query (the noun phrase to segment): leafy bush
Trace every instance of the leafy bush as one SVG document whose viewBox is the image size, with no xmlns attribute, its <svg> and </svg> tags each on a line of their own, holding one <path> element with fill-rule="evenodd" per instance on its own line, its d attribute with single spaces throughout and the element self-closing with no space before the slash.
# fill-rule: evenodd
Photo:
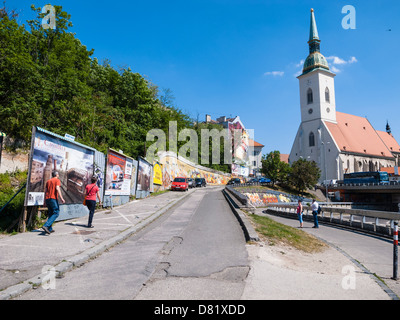
<svg viewBox="0 0 400 320">
<path fill-rule="evenodd" d="M 19 171 L 12 173 L 6 173 L 0 174 L 0 210 L 5 205 L 24 184 L 27 178 L 27 171 Z M 22 211 L 24 205 L 25 193 L 22 189 L 21 191 L 0 213 L 0 232 L 6 231 L 20 215 Z"/>
</svg>

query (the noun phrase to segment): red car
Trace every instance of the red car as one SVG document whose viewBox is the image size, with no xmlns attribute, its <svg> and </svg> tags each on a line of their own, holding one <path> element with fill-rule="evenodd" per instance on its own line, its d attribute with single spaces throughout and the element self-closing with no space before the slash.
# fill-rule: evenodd
<svg viewBox="0 0 400 320">
<path fill-rule="evenodd" d="M 171 186 L 171 190 L 182 190 L 187 191 L 188 189 L 188 183 L 187 178 L 183 177 L 176 177 L 173 181 Z"/>
</svg>

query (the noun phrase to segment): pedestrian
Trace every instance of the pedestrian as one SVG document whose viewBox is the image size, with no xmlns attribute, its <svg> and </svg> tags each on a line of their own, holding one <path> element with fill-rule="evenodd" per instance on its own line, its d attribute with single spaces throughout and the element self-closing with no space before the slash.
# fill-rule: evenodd
<svg viewBox="0 0 400 320">
<path fill-rule="evenodd" d="M 314 224 L 313 228 L 319 228 L 318 219 L 318 214 L 319 204 L 313 198 L 311 207 L 314 220 Z"/>
<path fill-rule="evenodd" d="M 58 217 L 60 212 L 59 207 L 58 198 L 60 198 L 63 204 L 65 201 L 61 193 L 61 182 L 59 179 L 59 173 L 56 171 L 52 171 L 52 178 L 47 181 L 45 187 L 45 202 L 48 209 L 48 218 L 42 228 L 46 234 L 50 234 L 50 233 L 54 232 L 52 225 Z"/>
<path fill-rule="evenodd" d="M 98 177 L 94 176 L 91 179 L 91 184 L 88 184 L 85 189 L 85 197 L 86 205 L 89 210 L 89 215 L 87 228 L 93 228 L 92 222 L 96 206 L 96 195 L 99 200 L 99 204 L 101 205 L 101 200 L 99 191 L 99 187 L 97 185 L 97 178 Z"/>
<path fill-rule="evenodd" d="M 303 228 L 303 209 L 302 202 L 303 201 L 299 200 L 298 201 L 297 213 L 300 224 L 300 228 Z"/>
</svg>

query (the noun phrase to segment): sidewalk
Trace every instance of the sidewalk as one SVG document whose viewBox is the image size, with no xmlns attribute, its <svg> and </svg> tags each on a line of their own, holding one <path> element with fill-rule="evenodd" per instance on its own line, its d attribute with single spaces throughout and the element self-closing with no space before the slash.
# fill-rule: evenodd
<svg viewBox="0 0 400 320">
<path fill-rule="evenodd" d="M 253 260 L 256 267 L 262 268 L 263 273 L 270 269 L 269 285 L 273 286 L 272 282 L 279 284 L 279 290 L 275 290 L 275 298 L 280 292 L 286 299 L 291 296 L 283 288 L 288 287 L 292 288 L 290 294 L 295 293 L 302 299 L 337 299 L 380 300 L 390 299 L 399 301 L 400 291 L 400 281 L 391 280 L 392 262 L 392 245 L 391 241 L 352 230 L 338 228 L 320 223 L 318 230 L 313 228 L 313 222 L 305 221 L 303 231 L 309 233 L 326 242 L 330 246 L 325 252 L 310 255 L 295 253 L 295 250 L 281 249 L 265 248 L 261 254 L 255 248 L 253 254 L 258 256 Z M 268 217 L 278 222 L 295 228 L 299 227 L 299 220 L 266 213 L 264 208 L 256 208 L 255 214 Z M 257 282 L 253 282 L 255 287 L 259 286 L 262 281 L 262 275 L 258 274 Z M 286 279 L 286 285 L 275 279 Z M 343 282 L 350 287 L 344 291 Z M 309 288 L 309 284 L 314 282 L 313 288 Z M 355 288 L 350 288 L 352 283 Z M 275 271 L 275 277 L 271 276 Z M 278 276 L 280 272 L 283 276 Z"/>
<path fill-rule="evenodd" d="M 47 235 L 40 229 L 14 235 L 0 235 L 0 300 L 10 299 L 28 290 L 41 285 L 48 275 L 49 268 L 54 268 L 57 277 L 71 269 L 82 264 L 122 241 L 153 221 L 164 213 L 170 208 L 196 190 L 192 189 L 187 192 L 169 192 L 156 196 L 130 202 L 124 205 L 116 207 L 112 210 L 101 210 L 95 212 L 93 223 L 94 229 L 86 228 L 88 216 L 84 217 L 57 222 L 53 225 L 54 233 Z"/>
</svg>

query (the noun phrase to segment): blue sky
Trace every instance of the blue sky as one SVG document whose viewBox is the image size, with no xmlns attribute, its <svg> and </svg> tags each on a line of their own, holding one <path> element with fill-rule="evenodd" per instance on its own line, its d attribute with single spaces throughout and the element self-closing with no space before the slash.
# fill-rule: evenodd
<svg viewBox="0 0 400 320">
<path fill-rule="evenodd" d="M 247 129 L 254 129 L 255 140 L 265 145 L 263 154 L 277 149 L 282 153 L 289 153 L 300 122 L 299 86 L 297 76 L 301 70 L 303 61 L 308 56 L 308 44 L 310 9 L 314 8 L 321 45 L 321 53 L 327 58 L 330 67 L 337 75 L 335 79 L 336 103 L 337 111 L 367 117 L 376 130 L 384 130 L 388 119 L 394 137 L 400 142 L 400 82 L 398 76 L 400 68 L 400 1 L 392 0 L 307 1 L 240 0 L 132 1 L 123 0 L 109 1 L 64 1 L 8 0 L 6 6 L 20 11 L 20 24 L 32 17 L 30 3 L 42 8 L 45 4 L 60 5 L 72 16 L 73 31 L 83 44 L 95 51 L 93 56 L 100 60 L 109 59 L 114 67 L 127 67 L 145 76 L 160 88 L 170 88 L 175 98 L 174 104 L 194 118 L 204 120 L 207 113 L 214 119 L 220 116 L 239 116 Z M 342 8 L 346 5 L 352 5 L 356 10 L 356 29 L 343 29 L 342 24 L 343 15 Z"/>
</svg>

